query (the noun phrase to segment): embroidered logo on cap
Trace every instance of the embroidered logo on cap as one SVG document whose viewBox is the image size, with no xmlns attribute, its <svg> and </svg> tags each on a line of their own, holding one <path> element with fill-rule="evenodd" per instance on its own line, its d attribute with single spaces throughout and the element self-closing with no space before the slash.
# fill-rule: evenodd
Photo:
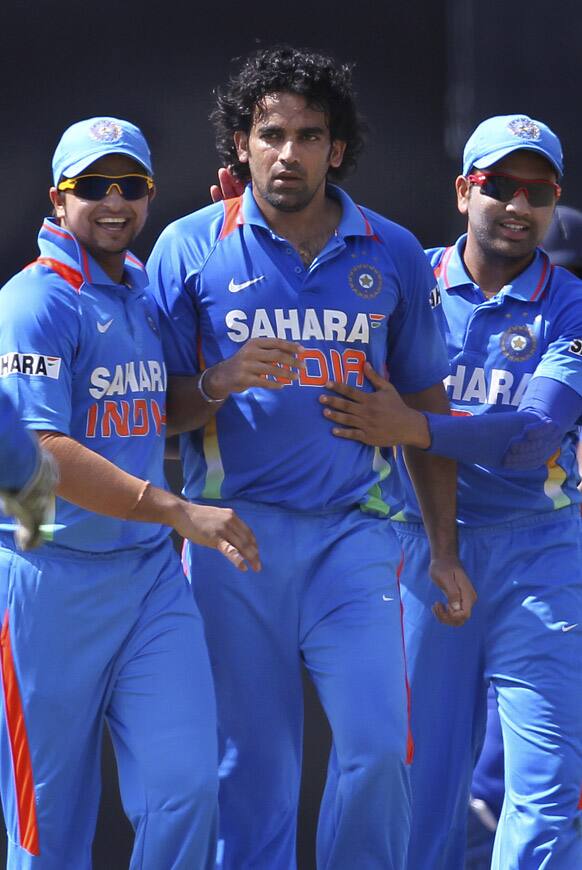
<svg viewBox="0 0 582 870">
<path fill-rule="evenodd" d="M 538 125 L 530 119 L 526 117 L 514 118 L 508 125 L 508 128 L 511 133 L 519 138 L 528 139 L 539 140 L 541 136 L 541 131 Z"/>
<path fill-rule="evenodd" d="M 119 141 L 123 134 L 121 126 L 115 122 L 103 119 L 96 122 L 91 126 L 89 132 L 91 137 L 97 141 L 102 142 L 113 143 Z"/>
</svg>

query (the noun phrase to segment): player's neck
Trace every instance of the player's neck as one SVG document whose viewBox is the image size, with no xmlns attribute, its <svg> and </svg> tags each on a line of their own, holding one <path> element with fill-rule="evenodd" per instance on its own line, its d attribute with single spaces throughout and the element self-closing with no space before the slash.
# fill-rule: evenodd
<svg viewBox="0 0 582 870">
<path fill-rule="evenodd" d="M 472 239 L 468 238 L 463 254 L 463 259 L 465 267 L 473 281 L 477 284 L 485 296 L 489 298 L 495 295 L 505 286 L 510 283 L 529 266 L 535 256 L 535 252 L 527 254 L 523 257 L 514 259 L 502 256 L 497 256 L 490 251 L 485 251 L 477 244 Z"/>
<path fill-rule="evenodd" d="M 112 253 L 100 251 L 97 252 L 89 250 L 95 260 L 105 273 L 115 284 L 122 284 L 125 268 L 125 259 L 126 251 Z"/>
<path fill-rule="evenodd" d="M 258 203 L 269 226 L 279 236 L 287 240 L 297 251 L 305 264 L 309 265 L 322 250 L 337 228 L 341 219 L 342 210 L 339 201 L 334 198 L 326 196 L 322 190 L 322 195 L 314 198 L 305 208 L 295 212 L 286 212 L 275 208 L 265 201 Z"/>
</svg>

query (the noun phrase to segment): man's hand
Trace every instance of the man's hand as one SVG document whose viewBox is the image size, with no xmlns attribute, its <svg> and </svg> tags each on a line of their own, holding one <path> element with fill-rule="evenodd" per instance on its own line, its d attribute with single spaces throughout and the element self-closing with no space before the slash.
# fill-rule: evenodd
<svg viewBox="0 0 582 870">
<path fill-rule="evenodd" d="M 218 179 L 219 185 L 210 185 L 210 194 L 212 202 L 218 202 L 223 200 L 237 197 L 243 195 L 245 184 L 236 177 L 229 168 L 223 168 L 218 169 Z"/>
<path fill-rule="evenodd" d="M 325 405 L 324 415 L 334 423 L 341 425 L 332 428 L 332 433 L 339 437 L 375 446 L 391 446 L 402 444 L 424 448 L 431 446 L 428 424 L 424 415 L 407 406 L 393 386 L 385 379 L 376 373 L 370 363 L 366 362 L 364 366 L 364 373 L 375 389 L 375 392 L 367 392 L 336 382 L 329 382 L 325 387 L 338 395 L 320 395 L 320 402 Z"/>
<path fill-rule="evenodd" d="M 458 559 L 453 556 L 432 559 L 429 568 L 431 579 L 446 597 L 448 603 L 436 602 L 431 610 L 440 623 L 454 627 L 460 627 L 470 618 L 472 609 L 477 599 L 477 595 L 471 582 Z"/>
<path fill-rule="evenodd" d="M 194 504 L 180 500 L 180 506 L 176 511 L 176 516 L 172 525 L 181 536 L 201 545 L 217 549 L 236 567 L 243 572 L 247 570 L 247 562 L 256 572 L 261 569 L 257 543 L 254 535 L 244 521 L 240 519 L 232 509 Z"/>
<path fill-rule="evenodd" d="M 59 478 L 57 465 L 51 454 L 40 448 L 39 453 L 39 465 L 33 478 L 17 493 L 0 492 L 0 504 L 5 513 L 15 518 L 17 527 L 14 533 L 15 541 L 19 549 L 26 551 L 38 546 L 42 541 L 42 535 L 41 526 L 47 522 L 49 509 L 53 503 L 55 490 Z"/>
<path fill-rule="evenodd" d="M 232 356 L 207 369 L 204 382 L 205 391 L 214 399 L 226 399 L 231 393 L 243 391 L 251 387 L 258 387 L 274 390 L 280 389 L 285 385 L 285 381 L 297 379 L 299 369 L 306 367 L 300 356 L 304 349 L 300 344 L 281 339 L 272 338 L 258 338 L 247 341 L 241 349 Z"/>
</svg>

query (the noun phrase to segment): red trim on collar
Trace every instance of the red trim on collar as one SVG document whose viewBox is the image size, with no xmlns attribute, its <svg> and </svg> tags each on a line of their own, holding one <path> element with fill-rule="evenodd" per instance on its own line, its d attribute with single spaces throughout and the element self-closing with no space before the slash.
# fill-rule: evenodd
<svg viewBox="0 0 582 870">
<path fill-rule="evenodd" d="M 434 275 L 437 280 L 442 276 L 443 282 L 445 289 L 449 289 L 450 285 L 447 272 L 448 263 L 452 255 L 455 246 L 449 246 L 444 252 L 441 260 L 434 269 Z"/>
<path fill-rule="evenodd" d="M 51 224 L 52 223 L 45 222 L 43 225 L 43 229 L 58 236 L 69 240 L 73 239 L 72 235 L 66 231 L 61 230 Z"/>
<path fill-rule="evenodd" d="M 376 241 L 378 238 L 375 234 L 372 228 L 361 207 L 357 205 L 357 207 L 361 214 L 364 221 L 365 227 L 365 233 L 367 237 L 373 237 Z"/>
<path fill-rule="evenodd" d="M 222 240 L 232 233 L 236 228 L 244 223 L 244 219 L 242 213 L 242 196 L 224 200 L 223 199 L 224 217 L 223 225 L 218 240 Z"/>
<path fill-rule="evenodd" d="M 546 287 L 546 278 L 549 266 L 550 272 L 553 272 L 553 265 L 549 265 L 549 260 L 544 259 L 544 263 L 542 273 L 540 277 L 539 281 L 531 297 L 530 296 L 530 301 L 535 301 L 544 291 Z"/>
<path fill-rule="evenodd" d="M 128 252 L 126 252 L 126 260 L 139 267 L 143 270 L 144 266 L 142 262 Z"/>
<path fill-rule="evenodd" d="M 47 257 L 40 257 L 26 266 L 25 269 L 30 268 L 37 264 L 43 265 L 60 275 L 77 293 L 80 293 L 80 289 L 85 280 L 83 274 L 79 271 L 55 259 Z"/>
</svg>

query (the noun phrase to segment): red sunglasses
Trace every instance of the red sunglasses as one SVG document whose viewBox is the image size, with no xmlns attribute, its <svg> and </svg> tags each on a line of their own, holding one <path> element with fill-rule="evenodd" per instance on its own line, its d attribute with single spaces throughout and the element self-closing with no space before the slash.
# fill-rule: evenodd
<svg viewBox="0 0 582 870">
<path fill-rule="evenodd" d="M 543 179 L 524 179 L 507 173 L 481 171 L 477 173 L 468 175 L 467 179 L 471 185 L 479 186 L 481 195 L 485 195 L 507 204 L 522 191 L 532 207 L 540 207 L 553 205 L 561 195 L 561 187 L 556 183 Z"/>
</svg>

